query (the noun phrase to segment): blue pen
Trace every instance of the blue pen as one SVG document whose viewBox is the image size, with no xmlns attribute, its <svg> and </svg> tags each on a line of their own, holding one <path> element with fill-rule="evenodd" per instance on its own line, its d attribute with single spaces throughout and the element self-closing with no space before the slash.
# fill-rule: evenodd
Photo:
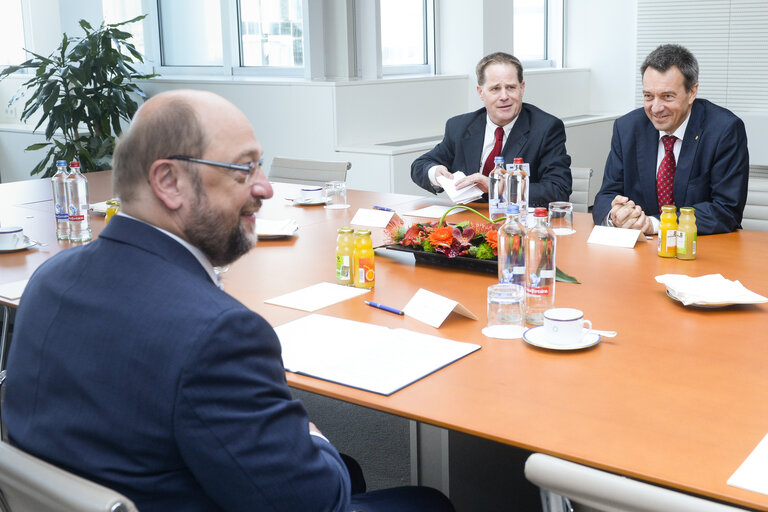
<svg viewBox="0 0 768 512">
<path fill-rule="evenodd" d="M 370 301 L 364 301 L 367 305 L 390 312 L 396 314 L 400 315 L 404 315 L 404 312 L 402 311 L 385 305 Z"/>
<path fill-rule="evenodd" d="M 394 212 L 395 210 L 386 207 L 380 206 L 373 206 L 373 209 L 378 210 L 386 211 L 390 212 Z"/>
</svg>

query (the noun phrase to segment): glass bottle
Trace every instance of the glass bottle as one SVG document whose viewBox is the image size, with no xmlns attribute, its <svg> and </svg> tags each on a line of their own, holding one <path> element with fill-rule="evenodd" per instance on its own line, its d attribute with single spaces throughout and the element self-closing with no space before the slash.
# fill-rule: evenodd
<svg viewBox="0 0 768 512">
<path fill-rule="evenodd" d="M 88 182 L 86 178 L 80 171 L 80 162 L 74 161 L 70 163 L 71 172 L 66 179 L 66 187 L 68 210 L 68 216 L 70 228 L 70 241 L 87 241 L 92 239 L 92 233 L 89 222 Z"/>
<path fill-rule="evenodd" d="M 556 265 L 555 261 L 556 241 L 556 236 L 547 224 L 548 213 L 546 208 L 536 208 L 533 215 L 534 221 L 533 227 L 526 233 L 525 252 L 526 273 L 525 277 L 526 295 L 526 322 L 533 325 L 543 325 L 543 315 L 546 310 L 554 307 L 555 293 L 555 281 Z"/>
<path fill-rule="evenodd" d="M 114 215 L 119 212 L 120 206 L 120 199 L 114 198 L 106 201 L 106 205 L 105 224 L 107 224 Z"/>
<path fill-rule="evenodd" d="M 503 190 L 506 173 L 504 167 L 504 159 L 501 155 L 494 158 L 494 167 L 489 174 L 489 188 L 488 192 L 489 210 L 489 216 L 492 220 L 504 216 L 506 209 L 506 202 Z"/>
<path fill-rule="evenodd" d="M 338 229 L 336 252 L 336 276 L 338 284 L 349 285 L 353 285 L 352 272 L 352 267 L 354 255 L 354 230 L 349 227 L 343 227 Z"/>
<path fill-rule="evenodd" d="M 69 226 L 66 188 L 67 168 L 67 164 L 65 160 L 58 160 L 56 163 L 57 171 L 51 178 L 56 224 L 56 235 L 58 240 L 69 240 Z"/>
<path fill-rule="evenodd" d="M 696 258 L 697 242 L 697 229 L 695 216 L 693 207 L 680 207 L 680 216 L 678 221 L 677 236 L 676 240 L 677 244 L 676 257 L 683 260 L 692 260 Z"/>
<path fill-rule="evenodd" d="M 676 236 L 677 222 L 676 207 L 673 205 L 662 206 L 662 213 L 660 218 L 657 254 L 662 257 L 675 257 L 677 248 Z"/>
<path fill-rule="evenodd" d="M 532 220 L 528 218 L 529 180 L 529 165 L 524 163 L 522 158 L 517 157 L 513 159 L 513 164 L 509 166 L 506 181 L 505 194 L 509 203 L 516 203 L 520 211 L 520 221 L 524 226 L 529 227 L 528 221 Z"/>
<path fill-rule="evenodd" d="M 525 254 L 524 247 L 526 230 L 519 220 L 519 208 L 517 204 L 508 204 L 506 212 L 507 220 L 499 229 L 498 234 L 498 271 L 499 283 L 510 283 L 524 285 L 525 277 Z"/>
<path fill-rule="evenodd" d="M 375 283 L 375 271 L 374 252 L 372 247 L 371 234 L 371 230 L 357 230 L 354 235 L 353 282 L 354 286 L 360 288 L 373 288 Z"/>
</svg>

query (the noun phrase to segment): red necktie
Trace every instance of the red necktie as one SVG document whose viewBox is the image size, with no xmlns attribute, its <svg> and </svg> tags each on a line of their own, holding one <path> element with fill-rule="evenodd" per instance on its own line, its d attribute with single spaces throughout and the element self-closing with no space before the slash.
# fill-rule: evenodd
<svg viewBox="0 0 768 512">
<path fill-rule="evenodd" d="M 676 137 L 672 135 L 665 135 L 660 138 L 664 146 L 665 153 L 658 170 L 657 177 L 657 195 L 659 208 L 665 205 L 674 205 L 673 189 L 676 164 L 673 150 Z"/>
<path fill-rule="evenodd" d="M 503 127 L 497 127 L 495 131 L 495 144 L 491 152 L 485 162 L 483 168 L 483 175 L 489 175 L 490 171 L 494 168 L 494 157 L 500 156 L 502 148 L 502 143 L 504 132 Z"/>
</svg>

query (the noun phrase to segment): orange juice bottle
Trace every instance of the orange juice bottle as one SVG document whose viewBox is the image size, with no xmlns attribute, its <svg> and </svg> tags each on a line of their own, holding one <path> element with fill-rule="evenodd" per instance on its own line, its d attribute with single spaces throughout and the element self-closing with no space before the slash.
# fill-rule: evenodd
<svg viewBox="0 0 768 512">
<path fill-rule="evenodd" d="M 353 283 L 355 287 L 364 288 L 373 288 L 375 283 L 375 275 L 374 252 L 372 246 L 371 234 L 370 230 L 357 230 L 354 235 L 354 266 Z"/>
<path fill-rule="evenodd" d="M 660 217 L 658 244 L 658 255 L 662 257 L 675 257 L 677 249 L 676 232 L 678 226 L 677 222 L 676 209 L 675 205 L 666 205 L 662 207 L 662 213 Z"/>
<path fill-rule="evenodd" d="M 338 229 L 336 253 L 336 276 L 338 284 L 347 285 L 353 285 L 353 280 L 352 272 L 354 253 L 354 230 L 349 227 L 343 227 Z"/>
<path fill-rule="evenodd" d="M 677 233 L 677 245 L 676 258 L 686 260 L 692 260 L 696 258 L 697 242 L 697 229 L 695 216 L 693 207 L 681 207 Z"/>
</svg>

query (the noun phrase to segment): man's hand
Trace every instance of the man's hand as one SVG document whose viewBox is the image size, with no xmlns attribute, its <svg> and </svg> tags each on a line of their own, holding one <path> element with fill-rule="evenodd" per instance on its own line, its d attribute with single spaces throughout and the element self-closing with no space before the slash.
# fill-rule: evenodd
<svg viewBox="0 0 768 512">
<path fill-rule="evenodd" d="M 645 234 L 653 234 L 653 226 L 651 220 L 644 212 L 641 207 L 628 198 L 628 197 L 617 195 L 611 203 L 611 209 L 608 216 L 615 227 L 630 229 L 639 229 Z"/>
<path fill-rule="evenodd" d="M 447 178 L 452 180 L 453 176 L 446 166 L 440 165 L 434 167 L 435 171 L 435 179 L 438 177 L 442 176 L 447 177 Z"/>
<path fill-rule="evenodd" d="M 477 185 L 483 193 L 487 193 L 489 189 L 489 178 L 481 173 L 473 173 L 457 181 L 455 185 L 457 190 L 467 187 L 473 184 Z"/>
</svg>

